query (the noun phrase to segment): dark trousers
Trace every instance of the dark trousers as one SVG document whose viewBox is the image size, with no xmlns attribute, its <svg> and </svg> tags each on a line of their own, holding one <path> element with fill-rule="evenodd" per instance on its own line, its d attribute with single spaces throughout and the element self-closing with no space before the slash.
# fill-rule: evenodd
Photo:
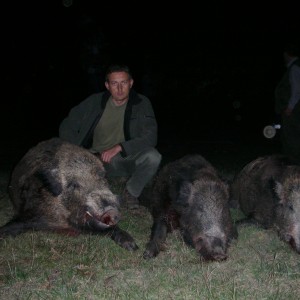
<svg viewBox="0 0 300 300">
<path fill-rule="evenodd" d="M 161 160 L 161 154 L 154 148 L 149 148 L 141 152 L 125 157 L 123 157 L 119 154 L 115 156 L 109 164 L 104 164 L 107 173 L 107 177 L 114 177 L 118 176 L 123 177 L 129 177 L 129 178 L 126 184 L 126 188 L 129 192 L 129 193 L 135 197 L 139 197 L 142 191 L 147 184 L 153 177 L 156 173 L 159 167 Z"/>
</svg>

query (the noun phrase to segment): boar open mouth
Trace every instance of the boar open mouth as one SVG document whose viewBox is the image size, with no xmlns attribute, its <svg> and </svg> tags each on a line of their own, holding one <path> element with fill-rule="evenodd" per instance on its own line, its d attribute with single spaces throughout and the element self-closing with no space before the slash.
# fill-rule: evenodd
<svg viewBox="0 0 300 300">
<path fill-rule="evenodd" d="M 119 220 L 119 217 L 115 210 L 111 209 L 104 212 L 104 213 L 100 215 L 91 213 L 90 211 L 86 211 L 85 214 L 85 224 L 86 224 L 93 228 L 98 229 L 106 229 L 117 224 Z"/>
</svg>

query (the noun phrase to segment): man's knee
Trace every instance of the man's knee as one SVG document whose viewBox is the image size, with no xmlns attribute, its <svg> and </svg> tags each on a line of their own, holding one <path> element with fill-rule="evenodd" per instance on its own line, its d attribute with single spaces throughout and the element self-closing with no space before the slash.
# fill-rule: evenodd
<svg viewBox="0 0 300 300">
<path fill-rule="evenodd" d="M 160 162 L 161 162 L 162 156 L 155 148 L 151 148 L 153 149 L 149 149 L 147 153 L 147 158 L 152 166 L 153 165 L 159 166 Z"/>
<path fill-rule="evenodd" d="M 157 150 L 158 149 L 153 148 L 149 150 L 148 155 L 149 160 L 154 164 L 160 164 L 162 156 Z"/>
<path fill-rule="evenodd" d="M 160 164 L 162 157 L 162 156 L 155 148 L 151 148 L 144 151 L 144 152 L 141 156 L 139 160 L 141 162 L 147 163 L 149 166 L 158 167 Z"/>
</svg>

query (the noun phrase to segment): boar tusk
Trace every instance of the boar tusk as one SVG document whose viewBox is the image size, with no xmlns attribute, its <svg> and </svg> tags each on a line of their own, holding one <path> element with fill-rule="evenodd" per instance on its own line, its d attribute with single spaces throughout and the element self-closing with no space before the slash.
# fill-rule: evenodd
<svg viewBox="0 0 300 300">
<path fill-rule="evenodd" d="M 93 217 L 91 213 L 88 211 L 85 212 L 90 216 Z"/>
</svg>

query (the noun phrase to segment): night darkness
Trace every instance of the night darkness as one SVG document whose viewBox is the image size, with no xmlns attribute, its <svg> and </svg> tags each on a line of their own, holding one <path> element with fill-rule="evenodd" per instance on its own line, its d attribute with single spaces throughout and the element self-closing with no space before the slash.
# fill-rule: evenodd
<svg viewBox="0 0 300 300">
<path fill-rule="evenodd" d="M 228 1 L 187 2 L 178 4 L 166 4 L 164 8 L 153 2 L 117 2 L 80 0 L 58 1 L 52 0 L 18 4 L 12 3 L 3 8 L 4 21 L 2 42 L 4 71 L 1 117 L 3 160 L 7 153 L 20 153 L 40 141 L 57 135 L 59 124 L 71 108 L 93 92 L 104 89 L 103 71 L 107 65 L 113 62 L 120 62 L 130 65 L 135 80 L 134 89 L 148 96 L 152 102 L 158 119 L 160 144 L 168 142 L 180 144 L 193 140 L 226 140 L 234 142 L 248 137 L 260 141 L 263 127 L 273 122 L 273 96 L 275 87 L 284 71 L 282 50 L 286 42 L 299 43 L 300 29 L 298 11 L 286 1 L 280 5 L 272 3 L 268 8 L 245 1 L 228 8 Z M 98 71 L 99 81 L 89 77 L 87 70 L 92 67 Z"/>
</svg>

